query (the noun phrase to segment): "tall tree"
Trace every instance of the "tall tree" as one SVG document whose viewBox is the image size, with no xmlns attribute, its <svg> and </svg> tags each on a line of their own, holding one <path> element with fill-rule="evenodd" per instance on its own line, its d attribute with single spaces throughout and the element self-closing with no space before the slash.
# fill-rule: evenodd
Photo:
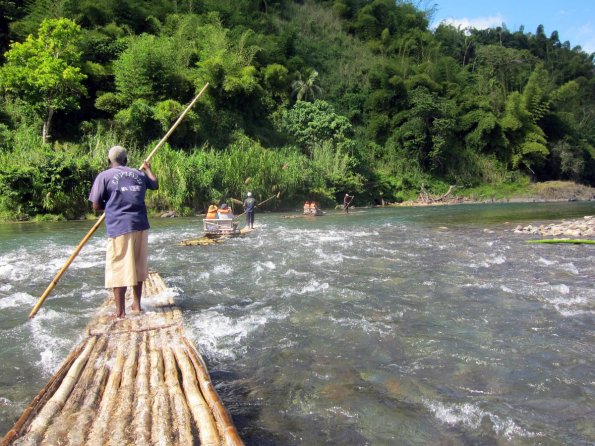
<svg viewBox="0 0 595 446">
<path fill-rule="evenodd" d="M 86 92 L 82 82 L 86 77 L 79 68 L 80 52 L 77 45 L 81 37 L 81 28 L 69 19 L 49 19 L 42 22 L 37 37 L 29 35 L 23 43 L 13 43 L 6 55 L 7 62 L 0 70 L 0 82 L 6 92 L 25 101 L 43 121 L 42 139 L 45 144 L 49 136 L 53 117 L 56 111 L 74 109 L 78 108 L 78 96 Z"/>
</svg>

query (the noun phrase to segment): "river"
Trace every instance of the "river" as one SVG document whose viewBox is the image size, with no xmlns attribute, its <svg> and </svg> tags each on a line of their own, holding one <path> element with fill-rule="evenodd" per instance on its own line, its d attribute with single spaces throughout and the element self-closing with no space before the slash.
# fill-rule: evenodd
<svg viewBox="0 0 595 446">
<path fill-rule="evenodd" d="M 200 234 L 199 218 L 153 219 L 150 237 L 150 264 L 173 290 L 183 312 L 187 334 L 203 353 L 217 389 L 247 445 L 587 445 L 595 442 L 595 245 L 542 245 L 525 243 L 530 236 L 512 233 L 516 225 L 595 215 L 595 202 L 473 205 L 415 208 L 356 209 L 347 216 L 332 210 L 323 217 L 289 218 L 287 213 L 256 214 L 256 230 L 245 237 L 210 246 L 182 247 L 177 243 Z M 29 311 L 93 222 L 0 224 L 0 436 L 5 433 L 83 335 L 84 326 L 108 293 L 102 289 L 105 233 L 103 228 L 88 242 L 32 322 L 27 319 Z"/>
</svg>

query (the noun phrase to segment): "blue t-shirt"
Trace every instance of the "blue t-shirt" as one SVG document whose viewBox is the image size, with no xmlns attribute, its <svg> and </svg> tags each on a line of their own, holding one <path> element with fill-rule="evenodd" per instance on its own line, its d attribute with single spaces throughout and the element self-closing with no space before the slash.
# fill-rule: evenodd
<svg viewBox="0 0 595 446">
<path fill-rule="evenodd" d="M 249 197 L 245 199 L 243 204 L 245 209 L 245 212 L 254 212 L 254 210 L 256 203 L 256 199 L 253 197 Z"/>
<path fill-rule="evenodd" d="M 118 166 L 101 172 L 95 180 L 88 199 L 94 203 L 98 203 L 105 209 L 107 236 L 113 238 L 126 233 L 150 229 L 145 203 L 145 195 L 147 189 L 157 190 L 159 182 L 150 180 L 142 171 L 124 166 Z"/>
</svg>

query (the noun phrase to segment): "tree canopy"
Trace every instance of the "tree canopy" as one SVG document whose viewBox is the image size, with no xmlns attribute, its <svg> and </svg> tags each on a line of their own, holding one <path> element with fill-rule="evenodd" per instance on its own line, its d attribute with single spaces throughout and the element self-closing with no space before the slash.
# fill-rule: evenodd
<svg viewBox="0 0 595 446">
<path fill-rule="evenodd" d="M 169 141 L 171 159 L 183 188 L 172 186 L 156 193 L 155 206 L 189 211 L 258 181 L 258 187 L 286 190 L 286 202 L 310 198 L 330 201 L 349 191 L 370 202 L 401 200 L 417 193 L 422 184 L 439 192 L 450 185 L 469 187 L 519 181 L 571 180 L 595 185 L 595 82 L 593 57 L 552 31 L 549 37 L 541 25 L 534 33 L 500 27 L 484 29 L 462 29 L 443 24 L 429 29 L 431 10 L 422 10 L 411 3 L 388 0 L 238 0 L 234 1 L 110 0 L 101 2 L 64 0 L 33 0 L 3 3 L 5 22 L 0 29 L 0 88 L 0 157 L 8 163 L 0 168 L 0 187 L 17 197 L 0 206 L 8 215 L 17 215 L 27 187 L 14 179 L 28 176 L 19 168 L 19 161 L 48 157 L 48 144 L 64 158 L 86 161 L 84 178 L 92 178 L 102 164 L 107 146 L 118 141 L 138 154 L 162 135 L 193 95 L 208 81 L 211 88 Z M 248 150 L 261 162 L 243 168 L 237 151 Z M 205 170 L 191 180 L 191 167 Z"/>
<path fill-rule="evenodd" d="M 5 54 L 6 62 L 0 69 L 0 80 L 5 92 L 23 100 L 28 105 L 43 119 L 42 139 L 45 144 L 49 135 L 52 119 L 56 111 L 78 108 L 78 97 L 86 91 L 82 83 L 86 76 L 79 67 L 81 52 L 78 47 L 81 35 L 81 28 L 69 19 L 47 19 L 42 22 L 36 37 L 29 35 L 23 43 L 15 42 Z"/>
</svg>

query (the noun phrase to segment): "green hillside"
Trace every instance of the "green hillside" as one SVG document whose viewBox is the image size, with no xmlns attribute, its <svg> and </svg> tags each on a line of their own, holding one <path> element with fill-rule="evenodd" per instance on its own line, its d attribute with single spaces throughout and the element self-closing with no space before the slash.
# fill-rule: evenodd
<svg viewBox="0 0 595 446">
<path fill-rule="evenodd" d="M 211 86 L 152 162 L 162 189 L 148 196 L 150 208 L 188 214 L 203 211 L 210 202 L 243 197 L 249 189 L 261 200 L 280 191 L 281 200 L 270 205 L 288 207 L 312 198 L 329 207 L 347 192 L 356 195 L 356 205 L 403 201 L 415 197 L 422 186 L 438 195 L 454 184 L 463 195 L 467 189 L 521 189 L 530 183 L 564 179 L 595 187 L 595 86 L 593 56 L 539 27 L 534 33 L 509 29 L 463 30 L 447 26 L 429 29 L 432 10 L 420 10 L 410 2 L 389 0 L 290 1 L 286 0 L 5 0 L 0 2 L 0 64 L 0 219 L 26 219 L 41 215 L 75 219 L 88 213 L 87 196 L 94 176 L 106 166 L 106 151 L 111 145 L 122 144 L 131 151 L 132 165 L 138 165 L 206 81 Z"/>
</svg>

